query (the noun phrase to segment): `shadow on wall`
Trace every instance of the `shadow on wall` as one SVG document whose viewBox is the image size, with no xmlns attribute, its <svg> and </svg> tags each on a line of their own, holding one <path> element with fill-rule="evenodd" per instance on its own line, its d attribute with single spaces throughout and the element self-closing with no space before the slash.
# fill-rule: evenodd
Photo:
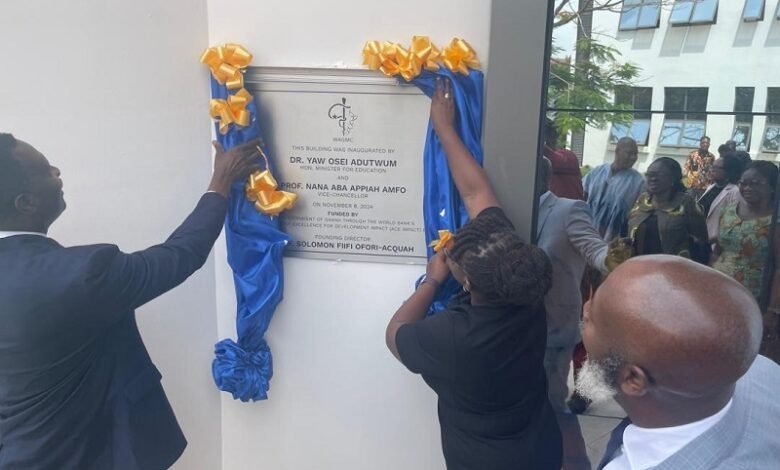
<svg viewBox="0 0 780 470">
<path fill-rule="evenodd" d="M 758 22 L 746 22 L 742 21 L 736 33 L 733 44 L 733 47 L 748 47 L 752 46 L 757 30 L 758 26 Z"/>
<path fill-rule="evenodd" d="M 765 46 L 770 47 L 776 47 L 780 46 L 780 21 L 773 19 L 772 24 L 766 39 Z"/>
<path fill-rule="evenodd" d="M 632 41 L 631 46 L 631 50 L 647 50 L 651 49 L 656 29 L 644 29 L 646 30 L 623 31 L 619 31 L 616 37 L 617 40 L 622 41 Z"/>
<path fill-rule="evenodd" d="M 667 27 L 660 53 L 660 57 L 677 57 L 681 55 L 688 29 L 688 27 Z"/>
<path fill-rule="evenodd" d="M 699 25 L 701 26 L 678 27 L 671 27 L 667 28 L 660 54 L 661 57 L 677 57 L 684 53 L 699 53 L 704 52 L 711 32 L 711 25 Z"/>
<path fill-rule="evenodd" d="M 711 25 L 705 26 L 688 27 L 688 32 L 683 49 L 683 53 L 700 53 L 704 52 L 712 29 Z"/>
</svg>

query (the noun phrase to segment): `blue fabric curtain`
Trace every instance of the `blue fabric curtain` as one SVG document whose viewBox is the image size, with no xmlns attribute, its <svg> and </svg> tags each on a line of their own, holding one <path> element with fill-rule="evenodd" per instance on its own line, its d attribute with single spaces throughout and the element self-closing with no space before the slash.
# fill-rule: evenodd
<svg viewBox="0 0 780 470">
<path fill-rule="evenodd" d="M 456 188 L 447 164 L 446 154 L 429 121 L 424 152 L 424 216 L 426 243 L 438 239 L 438 230 L 447 229 L 454 233 L 468 221 L 468 214 L 464 204 Z M 419 88 L 429 97 L 433 96 L 437 77 L 445 77 L 450 79 L 457 111 L 456 128 L 465 145 L 481 166 L 483 161 L 483 152 L 481 142 L 483 115 L 484 77 L 481 71 L 471 70 L 468 76 L 452 72 L 444 67 L 436 72 L 425 71 L 411 82 Z M 446 308 L 451 298 L 463 287 L 450 276 L 439 291 L 429 313 L 433 314 Z M 428 251 L 429 259 L 434 253 L 430 247 Z"/>
<path fill-rule="evenodd" d="M 216 344 L 212 371 L 215 382 L 220 390 L 231 393 L 234 398 L 245 402 L 266 399 L 273 371 L 271 351 L 263 337 L 283 293 L 283 252 L 289 239 L 288 235 L 280 230 L 278 217 L 270 217 L 259 212 L 245 196 L 245 182 L 236 182 L 231 189 L 228 213 L 226 217 L 225 228 L 229 264 L 233 272 L 237 303 L 237 342 L 227 338 Z M 218 140 L 226 149 L 260 137 L 261 133 L 256 104 L 254 100 L 246 107 L 251 114 L 251 124 L 244 128 L 232 124 L 224 136 L 217 131 Z M 230 91 L 211 77 L 212 98 L 227 99 Z"/>
</svg>

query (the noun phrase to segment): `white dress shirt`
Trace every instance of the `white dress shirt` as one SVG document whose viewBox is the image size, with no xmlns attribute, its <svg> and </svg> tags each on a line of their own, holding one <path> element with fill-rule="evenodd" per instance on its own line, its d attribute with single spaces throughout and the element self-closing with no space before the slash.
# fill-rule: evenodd
<svg viewBox="0 0 780 470">
<path fill-rule="evenodd" d="M 662 428 L 641 428 L 632 424 L 626 427 L 623 434 L 623 445 L 616 453 L 614 458 L 605 466 L 603 470 L 644 470 L 651 469 L 658 465 L 714 426 L 725 416 L 732 405 L 733 398 L 723 409 L 714 415 L 696 422 L 674 427 Z"/>
<path fill-rule="evenodd" d="M 47 237 L 47 235 L 43 233 L 37 232 L 11 231 L 0 231 L 0 239 L 18 235 L 35 235 L 45 237 Z"/>
</svg>

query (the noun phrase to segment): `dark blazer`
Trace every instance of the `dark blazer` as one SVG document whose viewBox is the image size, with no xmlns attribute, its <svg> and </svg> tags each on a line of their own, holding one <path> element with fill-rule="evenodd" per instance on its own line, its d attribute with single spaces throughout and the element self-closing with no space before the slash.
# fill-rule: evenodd
<svg viewBox="0 0 780 470">
<path fill-rule="evenodd" d="M 64 248 L 52 239 L 34 235 L 17 235 L 0 240 L 0 385 L 0 469 L 110 470 L 163 469 L 173 465 L 187 445 L 161 385 L 161 376 L 150 359 L 137 329 L 134 309 L 180 284 L 203 265 L 222 227 L 228 202 L 220 194 L 208 193 L 202 197 L 195 210 L 165 243 L 129 255 L 112 245 L 96 245 Z"/>
</svg>

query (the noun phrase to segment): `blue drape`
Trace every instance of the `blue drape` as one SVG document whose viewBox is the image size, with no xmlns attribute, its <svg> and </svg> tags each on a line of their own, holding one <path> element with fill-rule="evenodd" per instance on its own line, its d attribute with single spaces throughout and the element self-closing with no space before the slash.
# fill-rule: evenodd
<svg viewBox="0 0 780 470">
<path fill-rule="evenodd" d="M 455 185 L 448 167 L 446 154 L 429 121 L 424 152 L 424 201 L 423 205 L 426 243 L 438 239 L 438 230 L 447 229 L 454 233 L 468 221 L 468 213 Z M 437 76 L 451 79 L 453 96 L 457 108 L 456 129 L 465 145 L 481 166 L 483 161 L 483 152 L 481 142 L 483 113 L 484 79 L 481 71 L 471 70 L 468 76 L 452 72 L 444 67 L 436 72 L 425 71 L 411 82 L 418 87 L 429 97 L 434 94 Z M 439 290 L 429 313 L 435 313 L 445 308 L 453 296 L 462 288 L 451 276 Z M 429 259 L 434 253 L 430 247 L 428 251 Z"/>
<path fill-rule="evenodd" d="M 245 402 L 266 399 L 273 371 L 271 351 L 263 337 L 283 293 L 283 273 L 282 254 L 290 237 L 279 229 L 279 217 L 270 217 L 259 212 L 245 196 L 245 182 L 236 182 L 231 189 L 228 212 L 225 224 L 225 232 L 227 244 L 228 262 L 233 272 L 237 304 L 237 342 L 227 338 L 216 344 L 212 371 L 215 382 L 219 389 L 231 393 L 234 398 Z M 251 124 L 244 128 L 232 124 L 227 134 L 222 135 L 217 131 L 218 140 L 227 149 L 261 136 L 256 104 L 253 100 L 246 108 L 251 114 Z M 230 91 L 211 77 L 212 98 L 226 100 Z"/>
</svg>

